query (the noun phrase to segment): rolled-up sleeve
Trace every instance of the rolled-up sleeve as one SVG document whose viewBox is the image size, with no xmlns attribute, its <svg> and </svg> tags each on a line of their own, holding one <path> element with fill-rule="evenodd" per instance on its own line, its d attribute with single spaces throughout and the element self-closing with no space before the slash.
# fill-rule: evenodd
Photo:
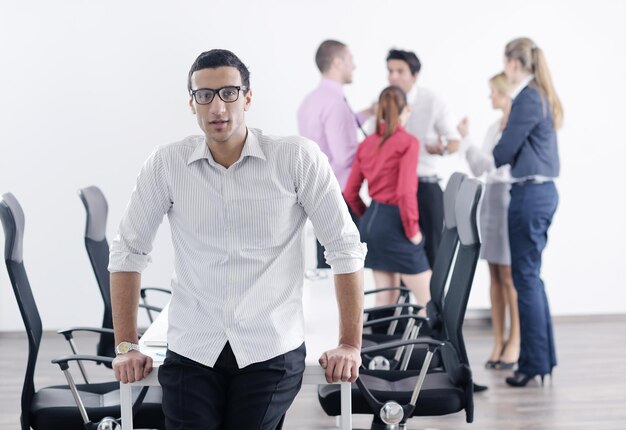
<svg viewBox="0 0 626 430">
<path fill-rule="evenodd" d="M 111 245 L 108 268 L 110 272 L 142 272 L 150 262 L 150 254 L 155 236 L 164 216 L 172 205 L 172 201 L 167 183 L 166 171 L 161 150 L 157 149 L 145 162 L 138 176 L 136 184 L 119 226 L 118 232 Z"/>
<path fill-rule="evenodd" d="M 294 176 L 298 202 L 302 206 L 313 225 L 316 236 L 325 249 L 325 258 L 335 274 L 353 273 L 363 268 L 367 248 L 365 244 L 361 243 L 359 231 L 350 216 L 338 183 L 325 156 L 314 142 L 304 140 L 302 144 L 297 146 Z"/>
</svg>

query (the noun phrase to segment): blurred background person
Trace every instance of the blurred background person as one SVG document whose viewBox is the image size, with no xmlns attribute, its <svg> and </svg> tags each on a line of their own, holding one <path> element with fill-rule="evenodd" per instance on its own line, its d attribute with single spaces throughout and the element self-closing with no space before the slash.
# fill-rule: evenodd
<svg viewBox="0 0 626 430">
<path fill-rule="evenodd" d="M 481 251 L 481 258 L 488 262 L 490 277 L 491 318 L 494 341 L 492 352 L 484 367 L 490 369 L 513 369 L 519 356 L 520 336 L 517 296 L 513 283 L 511 271 L 511 262 L 508 232 L 508 210 L 510 198 L 510 166 L 506 164 L 496 169 L 493 157 L 493 149 L 498 142 L 507 122 L 511 104 L 510 92 L 512 88 L 508 83 L 506 75 L 502 72 L 489 79 L 490 98 L 493 109 L 500 110 L 503 115 L 488 128 L 482 147 L 474 146 L 469 137 L 469 121 L 465 117 L 458 126 L 458 130 L 463 139 L 463 145 L 466 149 L 466 158 L 472 172 L 477 177 L 484 177 L 485 187 L 480 211 Z M 509 319 L 509 335 L 505 336 L 506 326 L 505 321 L 508 313 Z"/>
<path fill-rule="evenodd" d="M 443 193 L 440 183 L 441 177 L 438 165 L 441 157 L 457 151 L 461 140 L 450 112 L 444 99 L 436 93 L 416 84 L 422 65 L 415 52 L 391 49 L 387 57 L 388 81 L 390 85 L 398 86 L 406 93 L 411 112 L 406 124 L 406 131 L 417 137 L 420 143 L 420 152 L 418 169 L 419 177 L 419 192 L 416 197 L 418 201 L 420 229 L 425 239 L 424 245 L 429 263 L 432 268 L 441 239 L 444 219 L 443 208 Z"/>
<path fill-rule="evenodd" d="M 563 119 L 563 109 L 553 84 L 543 51 L 529 38 L 517 38 L 506 44 L 504 55 L 504 70 L 510 84 L 514 86 L 511 109 L 508 120 L 501 137 L 493 152 L 496 167 L 510 164 L 512 181 L 508 219 L 513 281 L 518 294 L 518 303 L 520 322 L 521 346 L 517 372 L 505 380 L 511 386 L 522 387 L 537 376 L 541 377 L 542 383 L 545 375 L 549 375 L 557 364 L 551 315 L 543 281 L 540 276 L 543 251 L 547 243 L 547 234 L 558 204 L 558 193 L 553 180 L 559 175 L 560 166 L 556 130 L 561 127 Z"/>
<path fill-rule="evenodd" d="M 365 266 L 373 270 L 376 288 L 398 286 L 398 278 L 412 291 L 418 304 L 425 306 L 430 299 L 429 285 L 431 272 L 424 248 L 424 238 L 420 232 L 417 200 L 415 196 L 418 191 L 417 170 L 420 147 L 418 139 L 406 131 L 403 126 L 410 112 L 405 93 L 398 87 L 391 86 L 383 90 L 379 98 L 376 117 L 376 132 L 365 139 L 358 148 L 351 172 L 343 195 L 354 213 L 362 217 L 359 227 L 361 238 L 368 246 Z M 359 194 L 363 180 L 367 180 L 369 193 L 372 199 L 370 206 L 366 207 Z M 395 300 L 395 294 L 376 294 L 377 305 L 390 303 Z"/>
<path fill-rule="evenodd" d="M 343 86 L 352 83 L 355 67 L 352 54 L 347 45 L 335 40 L 326 40 L 321 43 L 316 52 L 315 61 L 321 75 L 321 80 L 317 87 L 305 97 L 298 110 L 297 115 L 299 134 L 317 143 L 328 158 L 329 162 L 342 190 L 344 190 L 350 171 L 359 141 L 357 134 L 359 126 L 373 114 L 371 107 L 356 114 L 351 110 L 344 93 Z M 317 244 L 317 268 L 331 268 L 326 262 L 324 254 L 324 248 L 318 239 Z M 351 211 L 352 220 L 358 225 L 358 220 Z"/>
</svg>

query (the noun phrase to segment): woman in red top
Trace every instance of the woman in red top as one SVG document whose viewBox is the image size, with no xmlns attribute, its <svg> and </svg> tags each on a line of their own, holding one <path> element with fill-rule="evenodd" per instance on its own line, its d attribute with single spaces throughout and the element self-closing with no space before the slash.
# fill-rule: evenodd
<svg viewBox="0 0 626 430">
<path fill-rule="evenodd" d="M 348 205 L 361 219 L 359 225 L 361 240 L 367 243 L 368 251 L 364 266 L 373 269 L 376 288 L 398 286 L 401 280 L 414 294 L 419 305 L 425 305 L 430 299 L 429 285 L 431 272 L 425 252 L 423 238 L 418 226 L 417 187 L 417 168 L 419 153 L 419 141 L 404 129 L 403 125 L 410 111 L 404 92 L 399 87 L 391 86 L 382 91 L 378 103 L 376 133 L 367 137 L 358 148 L 344 193 Z M 368 181 L 368 188 L 372 201 L 368 208 L 360 197 L 359 192 L 364 179 Z M 377 294 L 377 305 L 393 303 L 397 294 Z"/>
</svg>

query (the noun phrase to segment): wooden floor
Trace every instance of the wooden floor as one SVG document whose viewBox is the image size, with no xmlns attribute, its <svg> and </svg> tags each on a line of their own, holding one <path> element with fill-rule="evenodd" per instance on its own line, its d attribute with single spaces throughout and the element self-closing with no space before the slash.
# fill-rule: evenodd
<svg viewBox="0 0 626 430">
<path fill-rule="evenodd" d="M 475 422 L 466 425 L 464 412 L 445 417 L 417 418 L 409 421 L 408 429 L 561 429 L 626 430 L 626 316 L 581 319 L 559 319 L 555 324 L 559 365 L 555 370 L 552 382 L 543 387 L 537 382 L 522 389 L 508 388 L 504 382 L 505 372 L 487 371 L 482 366 L 491 348 L 490 327 L 473 322 L 466 324 L 465 337 L 476 382 L 490 386 L 489 391 L 475 395 Z M 20 396 L 27 352 L 25 335 L 14 333 L 1 333 L 0 338 L 0 430 L 19 430 Z M 315 386 L 304 386 L 288 413 L 285 428 L 291 430 L 333 429 L 336 419 L 325 416 L 318 405 Z M 58 367 L 49 364 L 51 359 L 68 353 L 69 349 L 62 337 L 54 333 L 46 333 L 42 343 L 36 376 L 36 387 L 64 383 L 64 378 Z M 78 339 L 81 352 L 90 353 L 94 350 L 95 338 L 86 336 Z M 107 381 L 109 374 L 107 369 L 90 366 L 94 379 Z M 370 417 L 354 415 L 354 428 L 368 428 Z M 77 371 L 74 378 L 80 379 Z"/>
</svg>

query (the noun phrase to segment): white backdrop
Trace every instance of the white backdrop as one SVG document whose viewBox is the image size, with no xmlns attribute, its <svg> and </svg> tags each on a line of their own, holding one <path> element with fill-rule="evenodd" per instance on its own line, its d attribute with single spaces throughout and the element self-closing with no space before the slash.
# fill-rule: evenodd
<svg viewBox="0 0 626 430">
<path fill-rule="evenodd" d="M 391 46 L 416 51 L 424 66 L 418 82 L 443 94 L 458 118 L 469 114 L 475 141 L 481 142 L 483 132 L 496 115 L 489 107 L 486 79 L 501 69 L 503 45 L 510 39 L 524 35 L 532 37 L 545 50 L 565 111 L 565 126 L 559 136 L 562 170 L 558 185 L 561 199 L 545 256 L 543 275 L 555 315 L 626 313 L 626 292 L 623 271 L 626 235 L 618 207 L 625 193 L 618 191 L 626 151 L 622 126 L 626 65 L 622 55 L 625 30 L 626 3 L 606 0 L 501 2 L 496 0 L 423 2 L 419 1 L 255 1 L 249 0 L 168 2 L 160 1 L 85 1 L 3 0 L 0 7 L 0 193 L 12 191 L 22 203 L 26 216 L 25 261 L 45 329 L 100 323 L 101 302 L 83 244 L 85 214 L 75 190 L 94 183 L 102 188 L 110 202 L 108 237 L 112 239 L 141 165 L 154 147 L 199 132 L 187 107 L 186 78 L 189 66 L 201 51 L 219 47 L 233 50 L 249 65 L 254 98 L 247 122 L 272 134 L 296 134 L 295 110 L 303 97 L 319 80 L 313 59 L 318 43 L 329 37 L 349 43 L 357 65 L 354 84 L 346 90 L 353 108 L 368 105 L 386 84 L 385 54 Z M 173 265 L 168 227 L 165 221 L 155 243 L 154 262 L 143 276 L 147 284 L 168 284 Z M 5 269 L 0 269 L 0 330 L 21 330 L 21 322 Z M 481 262 L 469 308 L 488 308 L 487 272 Z M 460 156 L 451 156 L 445 163 L 446 171 L 468 170 Z"/>
</svg>

